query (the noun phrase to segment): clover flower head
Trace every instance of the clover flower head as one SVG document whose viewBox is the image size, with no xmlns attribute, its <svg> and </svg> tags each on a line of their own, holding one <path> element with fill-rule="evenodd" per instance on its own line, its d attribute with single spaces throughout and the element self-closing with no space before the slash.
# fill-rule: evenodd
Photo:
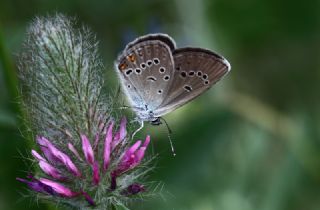
<svg viewBox="0 0 320 210">
<path fill-rule="evenodd" d="M 57 147 L 48 139 L 42 136 L 37 136 L 37 142 L 41 151 L 40 153 L 35 150 L 31 150 L 31 154 L 37 162 L 43 174 L 38 177 L 31 175 L 27 176 L 27 179 L 17 178 L 17 180 L 26 184 L 32 190 L 41 194 L 67 199 L 85 199 L 90 206 L 98 205 L 94 198 L 97 193 L 101 191 L 106 193 L 106 197 L 111 195 L 119 188 L 119 192 L 114 193 L 123 196 L 132 196 L 146 191 L 144 185 L 137 183 L 132 180 L 132 183 L 127 183 L 126 186 L 117 186 L 117 180 L 122 176 L 130 174 L 141 162 L 144 156 L 145 151 L 149 144 L 151 136 L 147 136 L 143 144 L 141 146 L 141 140 L 136 141 L 132 146 L 129 146 L 129 140 L 126 136 L 126 118 L 123 116 L 120 126 L 119 131 L 113 133 L 113 129 L 115 122 L 111 120 L 106 132 L 102 132 L 105 140 L 101 144 L 103 147 L 103 152 L 99 152 L 98 146 L 94 149 L 88 136 L 84 134 L 80 134 L 82 152 L 78 152 L 80 149 L 69 142 L 64 149 L 67 148 L 69 150 L 63 151 Z M 89 187 L 80 187 L 87 185 L 89 182 Z"/>
</svg>

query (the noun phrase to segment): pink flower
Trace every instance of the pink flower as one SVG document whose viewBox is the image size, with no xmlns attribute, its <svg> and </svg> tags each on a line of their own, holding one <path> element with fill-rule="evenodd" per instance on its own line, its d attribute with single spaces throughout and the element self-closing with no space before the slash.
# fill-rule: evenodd
<svg viewBox="0 0 320 210">
<path fill-rule="evenodd" d="M 141 147 L 140 148 L 141 142 L 140 140 L 138 141 L 127 150 L 124 154 L 121 160 L 116 169 L 113 173 L 117 176 L 135 167 L 140 163 L 144 156 L 145 151 L 150 142 L 150 136 L 147 136 L 145 141 Z"/>
<path fill-rule="evenodd" d="M 37 137 L 37 141 L 43 154 L 39 154 L 35 149 L 31 151 L 32 155 L 38 162 L 39 166 L 47 177 L 34 178 L 33 176 L 29 176 L 29 180 L 17 178 L 17 180 L 27 184 L 29 188 L 37 192 L 70 199 L 74 197 L 83 196 L 90 206 L 95 206 L 95 202 L 85 190 L 81 188 L 91 182 L 92 186 L 88 188 L 89 190 L 95 192 L 102 180 L 110 180 L 102 177 L 101 170 L 105 176 L 111 176 L 111 180 L 110 187 L 113 191 L 117 188 L 116 179 L 133 169 L 142 161 L 146 149 L 151 140 L 148 135 L 143 145 L 140 140 L 136 141 L 132 146 L 126 147 L 128 139 L 126 136 L 126 118 L 122 118 L 119 130 L 113 134 L 114 121 L 111 120 L 106 131 L 101 131 L 93 136 L 92 141 L 84 134 L 80 134 L 80 140 L 75 140 L 72 142 L 81 142 L 81 145 L 75 145 L 68 142 L 66 145 L 66 152 L 71 153 L 68 154 L 59 149 L 48 139 L 42 136 Z M 96 142 L 96 135 L 105 136 L 103 155 L 99 160 L 98 150 L 93 150 L 91 142 Z M 132 184 L 122 193 L 127 196 L 136 194 L 145 190 L 143 185 L 136 184 Z M 69 187 L 70 183 L 75 183 L 71 186 L 79 186 L 78 190 L 72 187 Z M 82 150 L 82 154 L 78 153 L 79 146 Z M 87 170 L 91 171 L 91 175 L 88 176 Z M 122 147 L 118 147 L 121 142 Z"/>
<path fill-rule="evenodd" d="M 39 180 L 41 183 L 50 187 L 59 195 L 63 197 L 74 197 L 78 195 L 80 194 L 72 191 L 68 188 L 63 185 L 48 179 L 44 178 L 40 178 Z"/>
<path fill-rule="evenodd" d="M 70 157 L 58 149 L 47 139 L 43 137 L 39 137 L 38 139 L 38 143 L 44 152 L 44 153 L 49 160 L 50 161 L 56 163 L 54 162 L 59 162 L 65 165 L 66 168 L 77 177 L 81 177 L 81 173 L 80 172 L 73 162 L 71 161 Z"/>
<path fill-rule="evenodd" d="M 99 166 L 98 162 L 95 162 L 93 165 L 93 183 L 96 185 L 98 185 L 100 181 Z"/>
<path fill-rule="evenodd" d="M 126 131 L 126 125 L 127 121 L 125 117 L 123 117 L 120 124 L 120 128 L 118 132 L 116 133 L 112 142 L 111 149 L 114 150 L 121 141 L 123 141 L 126 136 L 127 132 Z"/>
<path fill-rule="evenodd" d="M 112 139 L 112 134 L 114 122 L 112 121 L 109 126 L 107 130 L 107 132 L 105 140 L 104 149 L 104 158 L 103 169 L 105 172 L 108 168 L 110 163 L 111 147 Z"/>
<path fill-rule="evenodd" d="M 92 147 L 89 140 L 85 135 L 81 134 L 82 144 L 82 149 L 85 157 L 87 161 L 90 165 L 93 165 L 94 161 L 94 155 Z"/>
</svg>

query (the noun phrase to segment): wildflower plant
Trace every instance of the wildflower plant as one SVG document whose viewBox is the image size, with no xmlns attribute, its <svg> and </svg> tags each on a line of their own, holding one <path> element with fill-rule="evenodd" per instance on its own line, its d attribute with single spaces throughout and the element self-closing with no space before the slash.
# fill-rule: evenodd
<svg viewBox="0 0 320 210">
<path fill-rule="evenodd" d="M 17 178 L 17 180 L 27 184 L 31 191 L 35 192 L 36 198 L 43 199 L 78 209 L 116 209 L 120 207 L 125 210 L 127 205 L 131 201 L 152 195 L 154 191 L 148 190 L 148 184 L 144 183 L 144 177 L 152 168 L 147 166 L 151 159 L 144 161 L 145 152 L 150 142 L 150 136 L 146 136 L 144 140 L 131 140 L 126 117 L 120 117 L 115 108 L 116 100 L 111 94 L 104 95 L 102 89 L 104 85 L 102 72 L 104 68 L 98 55 L 97 42 L 93 34 L 85 27 L 76 28 L 76 21 L 59 14 L 52 16 L 37 18 L 30 25 L 22 54 L 20 56 L 19 74 L 21 79 L 21 92 L 24 109 L 26 113 L 26 120 L 30 125 L 27 133 L 31 133 L 37 144 L 31 152 L 31 156 L 35 166 L 35 172 L 29 172 L 25 178 Z"/>
</svg>

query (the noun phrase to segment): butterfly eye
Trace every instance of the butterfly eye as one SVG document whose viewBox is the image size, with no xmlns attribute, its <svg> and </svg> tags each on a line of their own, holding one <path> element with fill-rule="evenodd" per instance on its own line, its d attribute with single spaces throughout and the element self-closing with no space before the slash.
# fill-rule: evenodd
<svg viewBox="0 0 320 210">
<path fill-rule="evenodd" d="M 160 67 L 159 70 L 160 73 L 164 73 L 165 72 L 165 68 L 164 67 Z"/>
<path fill-rule="evenodd" d="M 154 58 L 153 61 L 155 65 L 158 65 L 160 62 L 161 61 L 157 58 Z"/>
<path fill-rule="evenodd" d="M 147 63 L 147 64 L 149 67 L 154 63 L 150 60 L 148 60 Z"/>
<path fill-rule="evenodd" d="M 146 68 L 146 64 L 145 63 L 141 63 L 140 66 L 143 70 L 144 69 Z"/>
<path fill-rule="evenodd" d="M 131 69 L 129 69 L 125 72 L 128 77 L 133 71 L 132 69 Z"/>
<path fill-rule="evenodd" d="M 184 88 L 187 92 L 191 92 L 192 91 L 192 87 L 188 85 L 185 85 Z"/>
<path fill-rule="evenodd" d="M 170 76 L 168 75 L 166 75 L 162 78 L 166 81 L 168 81 L 170 78 Z"/>
</svg>

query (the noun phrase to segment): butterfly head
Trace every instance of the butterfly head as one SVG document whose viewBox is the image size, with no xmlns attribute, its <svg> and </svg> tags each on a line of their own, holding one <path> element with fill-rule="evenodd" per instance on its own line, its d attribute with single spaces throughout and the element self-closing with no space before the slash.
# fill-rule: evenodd
<svg viewBox="0 0 320 210">
<path fill-rule="evenodd" d="M 156 126 L 160 125 L 163 123 L 161 122 L 159 117 L 155 118 L 154 120 L 150 121 L 150 124 Z"/>
</svg>

